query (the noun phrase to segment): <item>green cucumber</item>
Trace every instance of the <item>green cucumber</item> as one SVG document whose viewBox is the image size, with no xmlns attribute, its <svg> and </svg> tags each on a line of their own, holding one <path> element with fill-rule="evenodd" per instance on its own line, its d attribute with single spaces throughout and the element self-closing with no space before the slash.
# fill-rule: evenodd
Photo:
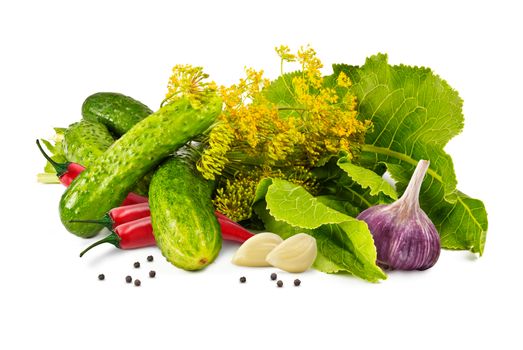
<svg viewBox="0 0 523 350">
<path fill-rule="evenodd" d="M 153 113 L 151 109 L 142 103 L 128 96 L 119 93 L 109 92 L 99 92 L 87 97 L 82 106 L 82 115 L 85 120 L 102 123 L 113 133 L 117 136 L 121 136 L 131 129 L 134 125 L 149 115 Z"/>
<path fill-rule="evenodd" d="M 221 111 L 222 101 L 214 94 L 197 108 L 193 107 L 189 99 L 183 98 L 167 105 L 138 123 L 113 144 L 106 152 L 99 157 L 71 183 L 62 196 L 59 207 L 61 221 L 70 232 L 82 237 L 92 237 L 100 230 L 100 226 L 95 224 L 72 223 L 71 220 L 85 220 L 101 217 L 109 210 L 119 205 L 138 180 L 155 167 L 165 158 L 196 136 L 203 133 L 215 122 L 216 118 Z"/>
<path fill-rule="evenodd" d="M 185 270 L 199 270 L 211 263 L 217 256 L 221 248 L 222 239 L 218 222 L 215 215 L 211 197 L 213 189 L 213 183 L 205 180 L 186 159 L 176 157 L 168 160 L 157 169 L 152 178 L 149 193 L 149 202 L 151 210 L 151 219 L 156 242 L 165 258 L 174 265 Z"/>
<path fill-rule="evenodd" d="M 101 123 L 82 120 L 82 121 L 72 124 L 64 131 L 64 137 L 62 145 L 65 156 L 68 161 L 77 163 L 82 165 L 85 167 L 89 167 L 94 160 L 99 157 L 114 143 L 114 139 L 106 127 Z"/>
<path fill-rule="evenodd" d="M 115 141 L 113 137 L 106 127 L 101 123 L 82 120 L 81 121 L 70 125 L 64 132 L 63 137 L 62 146 L 65 157 L 64 161 L 74 162 L 80 164 L 85 167 L 90 167 L 92 162 L 103 154 Z M 152 177 L 152 171 L 137 182 L 131 191 L 147 197 L 149 184 Z"/>
</svg>

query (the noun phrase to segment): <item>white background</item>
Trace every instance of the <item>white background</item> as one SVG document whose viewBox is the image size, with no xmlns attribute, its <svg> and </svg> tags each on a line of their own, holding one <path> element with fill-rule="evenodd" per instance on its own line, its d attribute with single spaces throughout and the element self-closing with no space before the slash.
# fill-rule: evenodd
<svg viewBox="0 0 523 350">
<path fill-rule="evenodd" d="M 412 349 L 469 348 L 521 349 L 523 278 L 520 267 L 523 250 L 520 170 L 522 117 L 522 75 L 521 13 L 516 1 L 465 2 L 347 1 L 267 1 L 235 2 L 226 1 L 148 2 L 145 6 L 132 1 L 3 1 L 0 6 L 0 64 L 2 223 L 0 235 L 0 349 L 89 349 L 102 348 L 171 349 L 390 348 Z M 366 56 L 386 51 L 391 63 L 429 66 L 456 88 L 464 99 L 465 130 L 445 148 L 453 157 L 461 191 L 484 200 L 489 213 L 490 225 L 484 257 L 478 258 L 467 252 L 443 252 L 436 266 L 425 272 L 391 273 L 386 281 L 374 285 L 351 277 L 310 271 L 299 276 L 302 287 L 291 287 L 292 274 L 279 273 L 286 286 L 279 290 L 268 278 L 273 269 L 250 269 L 233 266 L 229 260 L 237 246 L 226 244 L 218 260 L 203 272 L 189 273 L 168 265 L 155 248 L 124 252 L 104 245 L 80 259 L 77 253 L 89 242 L 69 234 L 60 225 L 57 208 L 63 187 L 38 185 L 34 179 L 44 163 L 34 144 L 35 138 L 51 136 L 53 126 L 65 126 L 80 119 L 80 106 L 85 97 L 96 91 L 116 91 L 128 94 L 156 109 L 162 99 L 171 67 L 179 63 L 202 64 L 218 83 L 229 84 L 241 77 L 245 66 L 264 69 L 270 78 L 277 77 L 279 61 L 272 48 L 284 43 L 294 48 L 311 43 L 327 68 L 336 61 L 362 65 Z M 142 279 L 140 289 L 123 283 L 127 273 Z M 152 267 L 158 272 L 154 281 L 145 276 Z M 131 268 L 134 261 L 142 261 L 140 270 Z M 238 277 L 247 276 L 247 284 L 239 285 Z M 152 264 L 144 260 L 150 253 L 156 258 Z M 104 283 L 96 280 L 99 273 L 107 275 Z"/>
</svg>

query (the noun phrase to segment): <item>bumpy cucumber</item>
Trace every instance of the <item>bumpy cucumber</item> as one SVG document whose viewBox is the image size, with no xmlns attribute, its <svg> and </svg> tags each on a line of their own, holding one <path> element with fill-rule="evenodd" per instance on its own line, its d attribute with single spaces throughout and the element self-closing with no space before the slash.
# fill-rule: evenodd
<svg viewBox="0 0 523 350">
<path fill-rule="evenodd" d="M 218 222 L 215 216 L 211 198 L 213 187 L 212 183 L 203 179 L 188 161 L 176 157 L 168 160 L 157 169 L 152 178 L 149 193 L 149 201 L 151 209 L 151 217 L 154 235 L 158 246 L 166 259 L 174 265 L 185 270 L 199 270 L 211 263 L 217 256 L 221 248 L 222 241 Z"/>
<path fill-rule="evenodd" d="M 76 178 L 63 194 L 59 206 L 61 221 L 70 232 L 82 237 L 93 237 L 100 229 L 99 225 L 91 224 L 71 223 L 70 220 L 83 220 L 101 217 L 109 210 L 121 203 L 134 184 L 148 172 L 159 164 L 163 159 L 193 138 L 208 129 L 214 122 L 221 109 L 222 101 L 215 96 L 210 98 L 197 109 L 193 108 L 190 101 L 184 98 L 163 107 L 137 124 L 119 139 L 103 154 L 94 161 L 91 166 Z"/>
<path fill-rule="evenodd" d="M 113 143 L 114 139 L 108 130 L 103 124 L 96 122 L 91 122 L 83 119 L 82 121 L 72 124 L 64 131 L 63 148 L 65 156 L 68 161 L 78 163 L 86 167 L 90 167 L 91 163 L 105 152 Z"/>
<path fill-rule="evenodd" d="M 115 141 L 113 137 L 106 127 L 101 123 L 82 120 L 82 121 L 72 124 L 64 132 L 64 137 L 62 143 L 63 152 L 67 161 L 78 163 L 86 167 L 90 167 L 92 162 L 106 151 Z M 149 184 L 152 177 L 152 171 L 137 182 L 131 192 L 146 196 L 148 193 Z"/>
<path fill-rule="evenodd" d="M 117 136 L 121 136 L 131 129 L 134 125 L 149 115 L 153 113 L 146 105 L 128 96 L 119 93 L 107 92 L 99 92 L 88 97 L 84 102 L 82 106 L 82 115 L 85 120 L 97 122 L 104 124 L 109 130 Z"/>
</svg>

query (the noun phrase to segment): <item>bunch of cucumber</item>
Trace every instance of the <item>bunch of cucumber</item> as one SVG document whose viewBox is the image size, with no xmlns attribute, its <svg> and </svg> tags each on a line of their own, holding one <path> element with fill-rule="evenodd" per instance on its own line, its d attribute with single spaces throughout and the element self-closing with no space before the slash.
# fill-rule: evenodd
<svg viewBox="0 0 523 350">
<path fill-rule="evenodd" d="M 211 127 L 222 108 L 222 99 L 213 95 L 204 103 L 195 108 L 189 99 L 182 97 L 154 112 L 143 104 L 127 96 L 116 93 L 98 93 L 88 97 L 82 107 L 83 120 L 70 126 L 64 133 L 63 149 L 67 160 L 85 165 L 87 169 L 78 176 L 65 191 L 60 201 L 59 209 L 62 223 L 71 232 L 81 237 L 92 237 L 100 231 L 100 225 L 74 222 L 70 220 L 85 220 L 101 217 L 112 208 L 118 206 L 130 191 L 149 193 L 153 230 L 157 244 L 168 261 L 181 268 L 188 270 L 196 270 L 205 267 L 215 259 L 221 248 L 220 228 L 215 216 L 211 200 L 213 184 L 203 179 L 195 170 L 191 161 L 175 154 L 178 149 Z"/>
</svg>

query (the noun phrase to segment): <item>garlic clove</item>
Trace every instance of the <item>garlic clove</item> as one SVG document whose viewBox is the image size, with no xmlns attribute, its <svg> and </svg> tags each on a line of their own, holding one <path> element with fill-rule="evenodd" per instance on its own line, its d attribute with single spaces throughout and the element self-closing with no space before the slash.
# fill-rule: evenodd
<svg viewBox="0 0 523 350">
<path fill-rule="evenodd" d="M 288 272 L 303 272 L 310 268 L 314 261 L 317 255 L 317 247 L 315 238 L 305 233 L 300 233 L 290 237 L 281 243 L 268 254 L 266 259 L 269 264 Z"/>
<path fill-rule="evenodd" d="M 283 239 L 279 236 L 270 232 L 265 232 L 263 233 L 259 233 L 250 238 L 239 247 L 232 259 L 232 262 L 237 265 L 255 267 L 266 266 L 270 266 L 266 260 L 267 255 L 278 245 L 282 243 Z"/>
</svg>

